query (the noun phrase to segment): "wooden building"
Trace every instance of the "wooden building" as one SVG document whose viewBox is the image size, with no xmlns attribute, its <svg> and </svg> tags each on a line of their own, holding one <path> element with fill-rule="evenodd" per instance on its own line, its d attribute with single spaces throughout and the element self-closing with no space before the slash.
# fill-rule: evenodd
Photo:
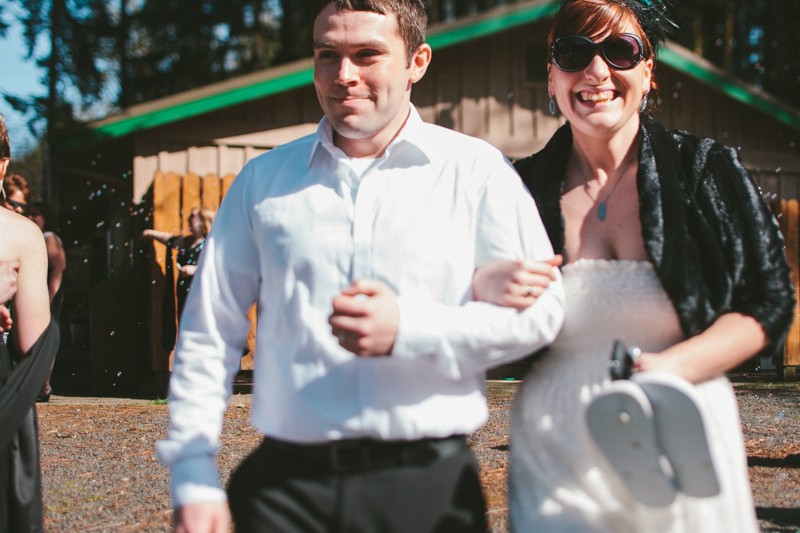
<svg viewBox="0 0 800 533">
<path fill-rule="evenodd" d="M 75 141 L 59 160 L 62 222 L 71 226 L 77 261 L 90 257 L 91 271 L 75 280 L 74 298 L 89 295 L 82 314 L 67 326 L 68 332 L 86 330 L 84 321 L 90 323 L 88 354 L 94 392 L 102 393 L 142 389 L 163 391 L 171 355 L 160 347 L 160 295 L 163 289 L 164 249 L 136 239 L 144 226 L 180 232 L 190 209 L 196 205 L 217 206 L 231 180 L 249 158 L 314 130 L 322 115 L 312 83 L 312 61 L 307 59 L 132 107 L 89 126 L 90 136 Z M 413 90 L 412 99 L 424 119 L 492 142 L 513 159 L 540 149 L 564 119 L 548 115 L 545 40 L 556 1 L 534 0 L 429 29 L 428 40 L 435 52 L 427 75 Z M 784 209 L 795 214 L 787 231 L 797 233 L 797 206 L 800 166 L 800 113 L 737 81 L 693 53 L 671 42 L 661 50 L 655 74 L 660 86 L 659 101 L 653 113 L 668 127 L 684 129 L 740 147 L 743 160 L 771 199 L 784 199 Z M 795 327 L 790 357 L 778 367 L 800 365 L 800 334 Z M 798 254 L 796 242 L 790 253 Z"/>
</svg>

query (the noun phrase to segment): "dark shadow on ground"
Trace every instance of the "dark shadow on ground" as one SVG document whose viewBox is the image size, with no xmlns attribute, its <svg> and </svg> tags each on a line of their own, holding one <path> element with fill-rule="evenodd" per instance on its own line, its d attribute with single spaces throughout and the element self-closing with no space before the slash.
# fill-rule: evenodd
<svg viewBox="0 0 800 533">
<path fill-rule="evenodd" d="M 792 454 L 781 458 L 757 457 L 748 457 L 748 466 L 753 467 L 757 466 L 771 468 L 800 468 L 800 454 Z"/>
</svg>

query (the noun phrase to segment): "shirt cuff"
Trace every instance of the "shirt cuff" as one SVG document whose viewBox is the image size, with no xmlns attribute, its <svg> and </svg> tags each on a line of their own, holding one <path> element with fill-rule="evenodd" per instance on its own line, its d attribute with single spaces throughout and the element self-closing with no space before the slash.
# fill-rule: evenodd
<svg viewBox="0 0 800 533">
<path fill-rule="evenodd" d="M 201 502 L 226 501 L 226 494 L 221 485 L 218 471 L 212 456 L 192 456 L 177 461 L 171 465 L 171 480 L 170 485 L 174 508 L 177 508 L 185 504 Z"/>
</svg>

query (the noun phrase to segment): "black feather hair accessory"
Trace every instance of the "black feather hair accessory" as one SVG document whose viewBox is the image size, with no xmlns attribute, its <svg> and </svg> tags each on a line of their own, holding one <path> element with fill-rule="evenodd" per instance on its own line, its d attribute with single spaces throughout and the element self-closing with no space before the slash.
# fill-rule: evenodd
<svg viewBox="0 0 800 533">
<path fill-rule="evenodd" d="M 633 13 L 643 30 L 648 39 L 655 48 L 679 28 L 676 22 L 671 18 L 670 14 L 671 6 L 668 0 L 610 0 L 627 8 Z"/>
</svg>

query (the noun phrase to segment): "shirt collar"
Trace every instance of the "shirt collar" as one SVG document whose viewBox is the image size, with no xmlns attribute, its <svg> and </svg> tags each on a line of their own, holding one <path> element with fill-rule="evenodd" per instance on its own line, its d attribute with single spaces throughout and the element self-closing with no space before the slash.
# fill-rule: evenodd
<svg viewBox="0 0 800 533">
<path fill-rule="evenodd" d="M 410 108 L 409 116 L 402 128 L 387 147 L 380 159 L 389 159 L 395 151 L 401 151 L 405 157 L 410 157 L 415 154 L 419 157 L 428 161 L 432 158 L 430 152 L 434 147 L 427 140 L 427 136 L 424 128 L 425 124 L 418 112 L 413 104 L 409 104 Z M 309 155 L 308 166 L 310 166 L 316 154 L 322 149 L 333 155 L 340 149 L 333 144 L 333 128 L 327 117 L 323 117 L 319 124 L 315 134 L 315 140 Z M 401 147 L 410 147 L 410 150 L 401 150 Z"/>
</svg>

